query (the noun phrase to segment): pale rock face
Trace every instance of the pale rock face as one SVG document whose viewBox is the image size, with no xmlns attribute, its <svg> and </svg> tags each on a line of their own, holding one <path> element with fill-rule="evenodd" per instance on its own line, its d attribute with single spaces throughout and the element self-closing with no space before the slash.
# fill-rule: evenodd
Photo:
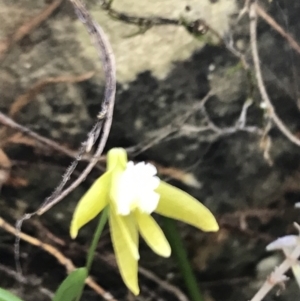
<svg viewBox="0 0 300 301">
<path fill-rule="evenodd" d="M 125 83 L 134 80 L 137 74 L 149 69 L 158 79 L 162 79 L 166 77 L 172 69 L 173 63 L 177 61 L 183 61 L 189 58 L 194 51 L 204 46 L 204 43 L 194 38 L 181 26 L 157 26 L 150 29 L 146 33 L 128 37 L 139 30 L 137 26 L 129 25 L 122 22 L 111 20 L 107 13 L 102 10 L 99 5 L 91 5 L 90 9 L 94 17 L 103 27 L 109 38 L 116 57 L 117 73 L 118 82 Z M 220 0 L 214 3 L 208 0 L 190 0 L 186 1 L 178 0 L 155 0 L 150 2 L 146 0 L 134 1 L 136 0 L 127 0 L 121 1 L 117 0 L 113 2 L 113 8 L 121 12 L 143 17 L 159 16 L 169 18 L 178 18 L 183 17 L 188 20 L 203 19 L 222 36 L 230 30 L 230 16 L 236 12 L 236 0 Z M 86 55 L 90 56 L 94 60 L 97 55 L 87 36 L 85 28 L 77 20 L 76 24 L 78 32 L 81 37 L 82 46 Z M 186 5 L 190 7 L 190 11 L 185 10 Z"/>
</svg>

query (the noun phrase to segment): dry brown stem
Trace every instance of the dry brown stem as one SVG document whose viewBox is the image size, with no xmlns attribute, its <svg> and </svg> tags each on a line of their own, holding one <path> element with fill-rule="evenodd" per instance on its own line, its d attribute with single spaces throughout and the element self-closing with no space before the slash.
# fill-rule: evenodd
<svg viewBox="0 0 300 301">
<path fill-rule="evenodd" d="M 89 79 L 95 74 L 94 70 L 77 76 L 65 76 L 51 77 L 44 79 L 41 80 L 36 83 L 31 87 L 23 94 L 17 97 L 16 99 L 11 106 L 8 114 L 10 117 L 14 117 L 21 109 L 29 103 L 47 86 L 51 84 L 66 83 L 75 83 L 84 81 Z"/>
<path fill-rule="evenodd" d="M 76 156 L 76 152 L 73 151 L 50 139 L 44 137 L 26 127 L 19 124 L 1 112 L 0 113 L 0 123 L 4 125 L 20 132 L 25 135 L 30 137 L 48 147 L 66 155 L 73 158 Z"/>
<path fill-rule="evenodd" d="M 259 290 L 255 295 L 250 301 L 261 301 L 269 292 L 275 285 L 279 285 L 286 279 L 284 275 L 291 268 L 293 264 L 293 262 L 297 261 L 297 260 L 300 255 L 300 245 L 298 245 L 291 253 L 289 258 L 286 259 L 277 267 L 275 269 L 267 279 Z"/>
<path fill-rule="evenodd" d="M 18 42 L 28 35 L 35 29 L 40 26 L 43 22 L 47 20 L 52 13 L 58 8 L 63 1 L 64 0 L 55 0 L 43 10 L 29 20 L 24 23 L 18 28 L 16 30 L 12 35 L 11 37 L 8 37 L 0 42 L 0 61 L 4 56 L 14 44 Z"/>
<path fill-rule="evenodd" d="M 1 140 L 1 145 L 3 148 L 5 144 L 12 143 L 21 143 L 34 146 L 36 142 L 38 142 L 64 154 L 73 158 L 77 157 L 76 156 L 76 152 L 72 151 L 49 139 L 43 137 L 24 126 L 18 124 L 11 119 L 25 106 L 33 100 L 47 85 L 61 83 L 72 83 L 84 81 L 90 78 L 94 75 L 93 71 L 77 76 L 65 76 L 51 77 L 41 80 L 36 83 L 31 87 L 23 94 L 16 98 L 16 99 L 12 104 L 10 108 L 8 116 L 1 113 L 0 122 L 7 127 L 19 131 L 23 134 L 33 138 L 32 140 L 24 137 L 20 136 L 20 133 L 12 136 L 7 133 L 7 129 L 3 128 L 0 132 Z"/>
<path fill-rule="evenodd" d="M 266 90 L 262 74 L 259 56 L 258 50 L 257 39 L 257 14 L 256 9 L 257 5 L 255 1 L 249 5 L 250 29 L 250 38 L 251 48 L 254 65 L 258 88 L 263 101 L 267 108 L 267 114 L 272 120 L 284 136 L 293 143 L 300 146 L 300 141 L 286 126 L 278 116 Z"/>
<path fill-rule="evenodd" d="M 51 245 L 45 243 L 31 236 L 24 233 L 20 232 L 14 227 L 8 223 L 0 217 L 0 227 L 6 231 L 16 236 L 17 235 L 23 240 L 43 250 L 52 256 L 56 258 L 59 263 L 65 267 L 68 274 L 75 270 L 77 268 L 70 259 L 65 256 L 57 249 Z M 85 282 L 90 287 L 98 294 L 106 300 L 113 301 L 117 301 L 110 293 L 106 291 L 100 286 L 90 277 L 88 277 Z"/>
<path fill-rule="evenodd" d="M 259 91 L 263 100 L 267 107 L 267 112 L 269 116 L 273 121 L 281 132 L 292 142 L 300 147 L 300 141 L 295 137 L 281 120 L 276 113 L 273 105 L 269 97 L 265 87 L 262 75 L 259 56 L 258 52 L 257 39 L 257 5 L 256 1 L 252 1 L 254 2 L 249 3 L 249 11 L 248 9 L 250 20 L 250 38 L 252 54 Z M 250 301 L 261 301 L 269 292 L 275 285 L 279 285 L 286 279 L 285 274 L 291 267 L 293 261 L 296 261 L 300 255 L 300 244 L 291 252 L 289 259 L 286 259 L 277 267 L 275 269 L 252 299 Z"/>
<path fill-rule="evenodd" d="M 284 38 L 285 38 L 290 45 L 294 50 L 300 54 L 300 46 L 296 40 L 288 33 L 268 14 L 267 13 L 261 6 L 256 4 L 255 8 L 257 15 L 263 19 L 265 21 L 275 30 Z"/>
<path fill-rule="evenodd" d="M 146 278 L 154 282 L 163 289 L 169 292 L 175 296 L 179 301 L 189 301 L 188 297 L 176 286 L 160 278 L 152 272 L 147 269 L 143 267 L 139 266 L 138 269 L 139 274 L 143 275 Z M 115 268 L 117 268 L 115 257 L 110 254 L 98 254 L 99 257 L 110 265 Z"/>
<path fill-rule="evenodd" d="M 104 99 L 102 103 L 97 122 L 93 128 L 88 134 L 86 141 L 84 141 L 75 161 L 73 163 L 66 171 L 61 182 L 50 197 L 48 197 L 42 206 L 35 212 L 24 217 L 24 219 L 28 218 L 34 214 L 41 215 L 63 199 L 83 182 L 97 163 L 105 147 L 110 131 L 112 122 L 114 105 L 115 104 L 116 82 L 116 71 L 114 55 L 109 41 L 100 25 L 94 20 L 86 9 L 83 3 L 79 0 L 69 0 L 73 5 L 78 17 L 86 27 L 86 28 L 102 62 L 106 81 L 105 86 Z M 65 189 L 64 188 L 82 156 L 85 152 L 90 150 L 91 146 L 95 144 L 101 133 L 101 137 L 94 154 L 94 155 L 87 166 L 75 181 Z"/>
</svg>

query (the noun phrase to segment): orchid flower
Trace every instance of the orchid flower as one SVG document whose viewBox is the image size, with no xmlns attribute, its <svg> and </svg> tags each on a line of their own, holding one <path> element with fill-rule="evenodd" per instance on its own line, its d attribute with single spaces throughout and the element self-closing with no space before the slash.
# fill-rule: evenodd
<svg viewBox="0 0 300 301">
<path fill-rule="evenodd" d="M 78 203 L 72 219 L 70 233 L 72 238 L 76 238 L 79 229 L 97 216 L 105 207 L 109 205 L 109 223 L 113 246 L 121 276 L 125 284 L 135 295 L 139 294 L 138 278 L 139 242 L 139 233 L 151 249 L 160 256 L 169 257 L 171 253 L 171 248 L 163 232 L 160 227 L 151 215 L 154 212 L 164 216 L 182 221 L 205 231 L 217 231 L 219 227 L 212 213 L 197 200 L 185 192 L 169 184 L 162 181 L 156 176 L 157 170 L 152 164 L 142 162 L 135 164 L 127 159 L 127 152 L 121 148 L 114 148 L 107 153 L 107 171 L 98 178 Z"/>
</svg>

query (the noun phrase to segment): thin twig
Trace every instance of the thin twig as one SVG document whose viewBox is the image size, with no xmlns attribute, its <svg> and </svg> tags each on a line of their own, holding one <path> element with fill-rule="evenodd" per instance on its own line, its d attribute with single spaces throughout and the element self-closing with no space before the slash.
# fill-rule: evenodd
<svg viewBox="0 0 300 301">
<path fill-rule="evenodd" d="M 48 138 L 46 138 L 35 132 L 31 130 L 27 127 L 20 124 L 16 122 L 12 119 L 6 115 L 0 112 L 0 123 L 29 137 L 33 139 L 42 145 L 46 146 L 71 158 L 76 159 L 78 155 L 78 152 L 68 148 L 64 146 L 60 143 L 55 142 L 55 141 Z M 86 162 L 90 162 L 92 158 L 92 156 L 88 154 L 84 154 L 81 158 L 81 160 Z M 12 140 L 9 139 L 5 139 L 1 141 L 1 147 L 2 145 L 8 143 Z M 105 156 L 101 156 L 98 161 L 105 161 Z"/>
<path fill-rule="evenodd" d="M 244 55 L 235 48 L 232 40 L 228 41 L 215 29 L 204 20 L 203 19 L 199 19 L 192 21 L 188 21 L 182 18 L 175 19 L 158 16 L 139 16 L 131 15 L 127 13 L 118 11 L 112 8 L 113 0 L 102 0 L 101 7 L 106 11 L 110 17 L 114 19 L 122 22 L 126 24 L 130 24 L 138 26 L 140 29 L 138 33 L 144 33 L 151 28 L 155 26 L 183 26 L 188 32 L 194 36 L 205 35 L 208 31 L 219 40 L 219 42 L 225 46 L 227 50 L 231 52 L 235 56 L 239 59 L 244 69 L 247 71 L 249 70 L 249 66 L 246 60 Z"/>
<path fill-rule="evenodd" d="M 37 82 L 31 87 L 23 94 L 17 97 L 16 99 L 11 106 L 8 114 L 10 117 L 14 117 L 21 109 L 31 101 L 47 86 L 51 84 L 64 83 L 75 83 L 85 81 L 91 78 L 95 73 L 94 71 L 92 71 L 76 76 L 69 76 L 65 75 L 56 77 L 51 77 L 40 80 Z"/>
<path fill-rule="evenodd" d="M 265 21 L 275 30 L 284 38 L 285 38 L 293 49 L 300 54 L 300 46 L 298 42 L 288 33 L 268 14 L 267 13 L 262 7 L 257 4 L 255 6 L 256 14 L 260 17 Z"/>
<path fill-rule="evenodd" d="M 54 141 L 44 137 L 24 126 L 20 124 L 19 124 L 12 119 L 1 112 L 0 113 L 0 123 L 4 125 L 20 132 L 25 135 L 30 137 L 39 142 L 51 148 L 52 149 L 64 154 L 72 158 L 76 158 L 76 152 L 69 149 Z"/>
<path fill-rule="evenodd" d="M 2 113 L 0 117 L 0 123 L 15 130 L 17 130 L 39 142 L 55 150 L 63 153 L 73 158 L 76 158 L 76 152 L 69 150 L 61 145 L 39 135 L 30 130 L 24 126 L 18 124 L 10 118 L 14 117 L 19 111 L 36 97 L 47 85 L 61 83 L 74 83 L 84 81 L 90 78 L 94 75 L 93 71 L 77 76 L 65 76 L 51 77 L 41 80 L 40 80 L 31 87 L 23 94 L 17 97 L 15 101 L 12 104 L 9 110 L 8 116 Z M 4 147 L 5 143 L 9 142 L 9 139 L 5 139 L 7 132 L 4 128 L 0 133 L 1 137 L 1 146 Z"/>
<path fill-rule="evenodd" d="M 24 233 L 20 232 L 14 227 L 12 226 L 0 217 L 0 227 L 6 231 L 16 236 L 32 245 L 36 246 L 50 254 L 52 256 L 56 258 L 59 263 L 65 267 L 68 274 L 75 270 L 77 268 L 70 259 L 65 256 L 57 249 L 51 245 L 45 243 L 31 236 Z M 85 282 L 90 287 L 97 293 L 102 296 L 106 300 L 113 301 L 117 301 L 110 293 L 106 291 L 100 286 L 90 277 L 88 277 Z"/>
<path fill-rule="evenodd" d="M 114 56 L 109 42 L 101 27 L 94 21 L 84 6 L 79 0 L 70 0 L 73 5 L 78 16 L 85 25 L 98 52 L 102 60 L 106 79 L 105 94 L 104 100 L 101 107 L 101 110 L 98 115 L 98 121 L 91 131 L 89 132 L 87 140 L 83 143 L 76 160 L 66 172 L 61 183 L 54 192 L 37 211 L 38 216 L 49 210 L 54 205 L 60 201 L 82 183 L 93 168 L 97 164 L 98 160 L 101 155 L 107 140 L 110 131 L 112 120 L 115 97 L 116 85 L 116 73 Z M 88 165 L 81 174 L 69 187 L 64 190 L 63 189 L 70 176 L 74 170 L 78 162 L 86 150 L 87 145 L 89 146 L 95 143 L 100 134 L 102 128 L 102 135 L 96 151 L 93 157 Z"/>
<path fill-rule="evenodd" d="M 275 109 L 269 97 L 265 87 L 262 75 L 259 56 L 258 52 L 257 41 L 257 23 L 256 2 L 252 2 L 249 7 L 250 27 L 250 38 L 252 54 L 255 70 L 256 77 L 259 91 L 264 102 L 267 107 L 267 112 L 269 116 L 274 122 L 278 128 L 282 133 L 287 138 L 293 143 L 300 146 L 300 140 L 295 136 L 291 132 L 282 121 L 278 116 L 275 111 Z"/>
<path fill-rule="evenodd" d="M 139 274 L 140 274 L 146 278 L 154 282 L 158 285 L 163 289 L 173 294 L 180 301 L 189 301 L 188 297 L 176 286 L 172 284 L 167 282 L 160 278 L 152 272 L 147 269 L 143 267 L 139 266 L 138 269 Z M 114 268 L 117 268 L 115 257 L 108 253 L 102 254 L 101 255 L 98 251 L 97 257 L 104 261 Z"/>
<path fill-rule="evenodd" d="M 51 301 L 53 299 L 54 295 L 54 293 L 48 289 L 42 286 L 41 285 L 41 279 L 36 278 L 38 277 L 33 277 L 27 276 L 26 279 L 24 279 L 20 280 L 19 277 L 18 273 L 10 268 L 2 264 L 0 264 L 0 271 L 4 273 L 8 276 L 12 278 L 17 281 L 32 287 L 36 290 L 37 289 L 44 295 L 48 297 Z"/>
<path fill-rule="evenodd" d="M 252 299 L 249 301 L 261 301 L 269 292 L 274 286 L 280 284 L 284 278 L 285 273 L 286 273 L 297 260 L 300 255 L 300 245 L 296 245 L 298 246 L 291 252 L 290 256 L 286 259 L 277 267 L 275 269 L 262 286 Z"/>
<path fill-rule="evenodd" d="M 14 278 L 16 281 L 20 282 L 20 280 L 16 271 L 15 271 L 9 267 L 6 266 L 2 264 L 0 264 L 0 271 L 4 272 L 7 275 Z M 37 286 L 37 285 L 41 284 L 41 280 L 36 278 L 30 277 L 26 277 L 26 279 L 23 279 L 21 282 L 21 283 L 33 286 Z M 1 221 L 0 219 L 0 223 L 1 225 Z"/>
<path fill-rule="evenodd" d="M 170 292 L 176 296 L 178 300 L 183 301 L 189 301 L 188 297 L 179 289 L 175 286 L 163 280 L 157 276 L 152 272 L 142 267 L 139 267 L 138 269 L 139 273 L 143 275 L 145 277 L 151 280 L 160 286 L 165 290 Z"/>
<path fill-rule="evenodd" d="M 115 19 L 125 23 L 135 25 L 141 27 L 145 27 L 148 29 L 152 27 L 152 26 L 173 25 L 182 25 L 182 21 L 181 20 L 162 17 L 143 17 L 131 15 L 121 12 L 118 11 L 112 8 L 112 1 L 103 0 L 101 4 L 102 8 L 109 14 L 109 16 Z"/>
<path fill-rule="evenodd" d="M 29 20 L 24 23 L 14 32 L 12 36 L 7 38 L 4 40 L 0 41 L 0 61 L 13 45 L 21 40 L 35 29 L 39 27 L 43 22 L 47 20 L 52 13 L 58 8 L 63 1 L 64 0 L 55 0 L 43 10 Z"/>
<path fill-rule="evenodd" d="M 228 136 L 236 133 L 240 131 L 244 132 L 253 133 L 260 135 L 264 132 L 259 128 L 255 126 L 246 126 L 247 120 L 247 113 L 248 109 L 252 104 L 252 99 L 247 99 L 243 106 L 239 117 L 233 126 L 225 127 L 220 127 L 213 122 L 210 117 L 206 109 L 205 104 L 202 106 L 201 111 L 204 116 L 205 126 L 201 126 L 187 125 L 189 124 L 182 125 L 180 129 L 182 133 L 186 132 L 189 136 L 192 133 L 200 133 L 208 131 L 212 131 L 214 134 L 214 139 L 217 139 L 222 136 Z"/>
<path fill-rule="evenodd" d="M 206 103 L 213 94 L 210 90 L 199 102 L 197 102 L 187 109 L 184 113 L 179 116 L 175 117 L 173 122 L 158 130 L 154 131 L 154 137 L 147 139 L 139 144 L 132 147 L 126 149 L 126 151 L 132 155 L 136 156 L 159 143 L 163 140 L 172 135 L 178 132 L 189 118 L 194 114 L 203 108 Z"/>
</svg>

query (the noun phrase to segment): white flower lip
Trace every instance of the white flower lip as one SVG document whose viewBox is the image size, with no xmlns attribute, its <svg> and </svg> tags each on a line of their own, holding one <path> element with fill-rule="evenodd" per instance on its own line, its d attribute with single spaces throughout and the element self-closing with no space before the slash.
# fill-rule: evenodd
<svg viewBox="0 0 300 301">
<path fill-rule="evenodd" d="M 128 215 L 132 210 L 138 209 L 144 213 L 151 214 L 155 210 L 157 206 L 159 201 L 160 195 L 154 191 L 158 187 L 160 180 L 156 175 L 158 170 L 152 164 L 143 162 L 137 163 L 136 165 L 131 161 L 129 161 L 124 172 L 122 174 L 118 185 L 117 200 L 117 213 L 121 215 Z"/>
</svg>

